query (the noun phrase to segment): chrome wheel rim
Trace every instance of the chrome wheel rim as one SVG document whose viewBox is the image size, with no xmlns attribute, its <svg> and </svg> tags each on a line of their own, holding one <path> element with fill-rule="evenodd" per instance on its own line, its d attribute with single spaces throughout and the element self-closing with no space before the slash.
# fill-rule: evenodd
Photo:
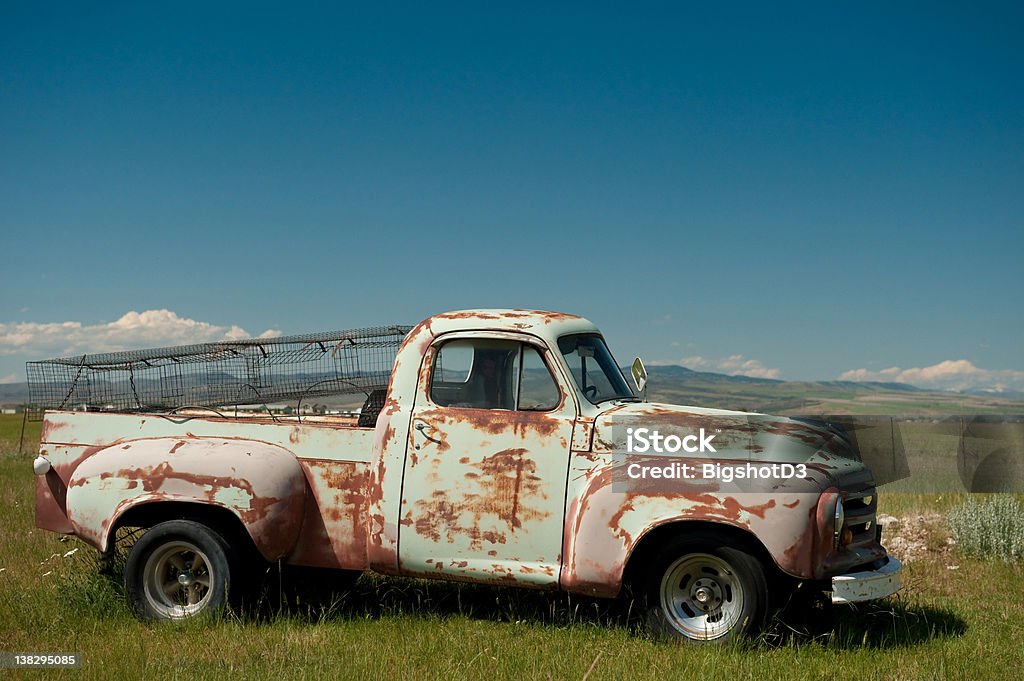
<svg viewBox="0 0 1024 681">
<path fill-rule="evenodd" d="M 208 556 L 195 545 L 186 541 L 179 540 L 163 544 L 150 555 L 144 567 L 144 594 L 151 608 L 163 618 L 180 619 L 196 614 L 208 605 L 212 595 L 215 573 Z"/>
<path fill-rule="evenodd" d="M 727 562 L 711 554 L 689 554 L 674 561 L 666 570 L 660 583 L 660 597 L 662 611 L 671 625 L 688 638 L 699 640 L 711 640 L 725 635 L 740 623 L 744 602 L 744 594 L 737 575 Z"/>
</svg>

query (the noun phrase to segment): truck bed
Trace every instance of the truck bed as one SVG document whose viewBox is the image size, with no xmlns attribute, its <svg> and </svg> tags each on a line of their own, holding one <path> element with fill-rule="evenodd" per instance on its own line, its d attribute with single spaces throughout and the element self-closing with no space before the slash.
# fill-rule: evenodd
<svg viewBox="0 0 1024 681">
<path fill-rule="evenodd" d="M 98 494 L 112 494 L 101 486 L 113 484 L 94 475 L 78 481 L 74 473 L 100 451 L 123 462 L 121 472 L 132 470 L 151 481 L 154 477 L 153 465 L 147 468 L 144 461 L 132 469 L 133 451 L 146 451 L 146 446 L 161 442 L 160 454 L 168 461 L 209 443 L 209 465 L 216 470 L 217 448 L 212 444 L 260 442 L 290 452 L 301 467 L 306 491 L 298 539 L 284 562 L 311 566 L 365 569 L 366 489 L 373 442 L 373 428 L 357 426 L 355 418 L 340 416 L 271 417 L 264 415 L 219 416 L 215 415 L 142 413 L 135 414 L 62 411 L 46 413 L 41 438 L 41 452 L 51 463 L 60 484 L 48 477 L 38 477 L 37 526 L 76 535 L 93 544 L 101 543 L 102 532 L 89 526 L 89 518 L 67 518 L 65 497 L 70 487 L 95 487 Z M 245 486 L 255 482 L 246 478 Z"/>
</svg>

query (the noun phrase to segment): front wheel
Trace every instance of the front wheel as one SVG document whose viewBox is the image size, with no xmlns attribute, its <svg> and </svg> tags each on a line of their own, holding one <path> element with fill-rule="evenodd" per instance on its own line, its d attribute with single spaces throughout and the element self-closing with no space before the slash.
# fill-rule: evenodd
<svg viewBox="0 0 1024 681">
<path fill-rule="evenodd" d="M 736 546 L 709 538 L 691 538 L 672 541 L 655 560 L 647 581 L 647 620 L 652 633 L 681 641 L 696 642 L 722 642 L 743 636 L 760 628 L 766 611 L 767 591 L 764 570 L 757 559 Z"/>
<path fill-rule="evenodd" d="M 195 616 L 201 613 L 218 611 L 226 605 L 231 581 L 229 547 L 221 536 L 203 524 L 191 521 L 175 520 L 156 525 L 136 542 L 128 556 L 125 568 L 125 587 L 133 609 L 140 618 L 147 620 L 179 620 Z"/>
</svg>

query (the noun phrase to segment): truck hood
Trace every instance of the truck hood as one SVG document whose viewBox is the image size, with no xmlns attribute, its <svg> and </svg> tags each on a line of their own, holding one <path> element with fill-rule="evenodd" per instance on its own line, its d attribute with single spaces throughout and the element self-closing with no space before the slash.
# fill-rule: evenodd
<svg viewBox="0 0 1024 681">
<path fill-rule="evenodd" d="M 695 459 L 739 464 L 743 462 L 805 464 L 822 485 L 848 489 L 866 487 L 872 484 L 871 473 L 859 459 L 858 453 L 841 431 L 832 429 L 822 422 L 752 413 L 655 403 L 623 403 L 606 410 L 595 419 L 594 449 L 618 454 L 654 457 Z M 688 442 L 695 447 L 702 439 L 707 446 L 703 451 L 654 452 L 652 448 L 638 453 L 640 436 L 650 441 L 655 430 L 664 438 L 673 435 L 681 440 L 692 435 Z M 637 430 L 647 429 L 646 434 Z"/>
</svg>

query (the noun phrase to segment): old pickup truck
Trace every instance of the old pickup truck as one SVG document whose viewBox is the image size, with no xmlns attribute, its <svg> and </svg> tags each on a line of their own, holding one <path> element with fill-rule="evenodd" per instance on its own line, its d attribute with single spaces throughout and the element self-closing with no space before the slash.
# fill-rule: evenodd
<svg viewBox="0 0 1024 681">
<path fill-rule="evenodd" d="M 37 473 L 36 522 L 39 528 L 75 536 L 101 552 L 110 552 L 120 528 L 147 528 L 128 553 L 123 579 L 133 608 L 142 619 L 179 619 L 226 606 L 245 573 L 261 566 L 238 557 L 255 555 L 269 563 L 546 589 L 613 598 L 628 590 L 640 599 L 653 632 L 680 640 L 721 641 L 755 631 L 795 587 L 820 590 L 839 603 L 882 598 L 900 589 L 900 562 L 887 555 L 874 522 L 878 500 L 871 475 L 844 429 L 824 423 L 729 411 L 644 402 L 646 371 L 637 359 L 631 387 L 593 323 L 569 314 L 522 310 L 475 310 L 435 315 L 416 326 L 211 344 L 41 361 L 28 364 L 33 403 L 45 410 Z M 367 396 L 361 411 L 344 414 L 301 406 L 304 396 L 355 390 Z M 299 397 L 296 407 L 280 410 L 271 401 Z M 231 410 L 238 403 L 262 405 L 258 411 Z"/>
</svg>

